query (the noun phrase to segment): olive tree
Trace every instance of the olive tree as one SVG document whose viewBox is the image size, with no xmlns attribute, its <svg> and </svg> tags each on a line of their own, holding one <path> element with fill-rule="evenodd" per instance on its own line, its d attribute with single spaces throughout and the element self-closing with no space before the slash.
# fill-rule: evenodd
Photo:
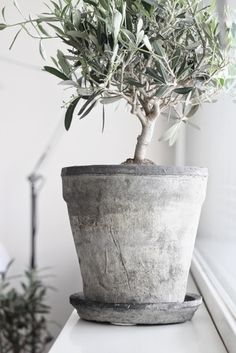
<svg viewBox="0 0 236 353">
<path fill-rule="evenodd" d="M 57 54 L 52 58 L 53 66 L 44 66 L 44 70 L 59 77 L 67 87 L 71 87 L 74 91 L 67 108 L 65 119 L 65 129 L 70 128 L 73 117 L 77 114 L 81 119 L 88 115 L 98 103 L 103 104 L 103 123 L 105 119 L 105 105 L 123 99 L 129 104 L 131 111 L 140 121 L 142 129 L 138 139 L 133 161 L 135 163 L 141 163 L 145 161 L 147 149 L 152 139 L 154 128 L 158 118 L 163 112 L 167 116 L 175 119 L 172 125 L 163 135 L 163 139 L 172 145 L 176 140 L 178 132 L 183 124 L 191 123 L 190 119 L 198 109 L 200 104 L 207 101 L 211 102 L 225 85 L 225 80 L 229 59 L 229 52 L 231 45 L 231 31 L 226 30 L 227 37 L 224 48 L 220 42 L 219 24 L 215 3 L 205 6 L 201 0 L 58 0 L 50 1 L 45 12 L 34 19 L 30 16 L 15 24 L 8 24 L 5 19 L 5 7 L 2 11 L 4 21 L 0 26 L 0 30 L 15 26 L 19 28 L 11 46 L 21 31 L 25 31 L 31 36 L 39 40 L 40 53 L 44 58 L 43 40 L 58 38 L 65 44 L 65 51 L 58 50 Z M 15 1 L 16 9 L 21 12 Z"/>
</svg>

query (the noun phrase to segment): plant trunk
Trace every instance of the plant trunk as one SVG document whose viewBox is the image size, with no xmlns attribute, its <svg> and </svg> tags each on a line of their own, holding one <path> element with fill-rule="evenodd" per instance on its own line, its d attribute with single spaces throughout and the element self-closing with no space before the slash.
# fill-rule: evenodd
<svg viewBox="0 0 236 353">
<path fill-rule="evenodd" d="M 142 127 L 142 131 L 140 136 L 138 137 L 137 142 L 134 158 L 134 161 L 137 162 L 141 162 L 145 160 L 147 151 L 149 145 L 152 140 L 153 135 L 156 121 L 158 116 L 156 116 L 156 117 L 150 120 L 144 125 Z"/>
</svg>

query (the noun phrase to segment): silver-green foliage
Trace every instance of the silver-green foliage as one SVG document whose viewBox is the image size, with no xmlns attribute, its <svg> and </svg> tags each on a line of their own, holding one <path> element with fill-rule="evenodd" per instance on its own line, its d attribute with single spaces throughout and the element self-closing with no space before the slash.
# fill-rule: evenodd
<svg viewBox="0 0 236 353">
<path fill-rule="evenodd" d="M 29 270 L 25 272 L 25 276 L 20 277 L 20 284 L 18 289 L 12 286 L 11 279 L 8 275 L 8 269 L 4 274 L 0 272 L 0 353 L 43 353 L 48 345 L 53 339 L 48 329 L 47 321 L 47 317 L 50 312 L 50 307 L 45 302 L 45 298 L 47 294 L 48 288 L 42 281 L 39 273 L 34 270 Z"/>
<path fill-rule="evenodd" d="M 41 55 L 44 56 L 42 41 L 51 38 L 60 38 L 66 45 L 68 49 L 63 52 L 58 49 L 57 56 L 53 60 L 54 66 L 44 66 L 45 70 L 61 79 L 65 85 L 74 88 L 74 93 L 68 105 L 65 122 L 65 127 L 69 130 L 77 105 L 83 103 L 78 113 L 82 120 L 99 102 L 105 105 L 123 98 L 131 105 L 132 113 L 137 115 L 143 126 L 166 110 L 169 116 L 175 116 L 176 122 L 165 134 L 163 138 L 171 144 L 175 142 L 178 130 L 182 123 L 187 123 L 192 115 L 197 111 L 200 103 L 213 100 L 218 92 L 225 86 L 226 69 L 229 63 L 229 50 L 231 46 L 231 32 L 227 30 L 226 47 L 222 48 L 220 44 L 219 25 L 214 1 L 210 6 L 204 6 L 202 0 L 85 0 L 81 1 L 63 0 L 51 1 L 45 13 L 34 19 L 29 18 L 18 24 L 20 30 L 26 31 L 30 35 L 39 39 Z M 0 29 L 4 29 L 10 26 L 5 22 L 0 25 Z M 5 9 L 3 9 L 3 18 L 5 18 Z"/>
</svg>

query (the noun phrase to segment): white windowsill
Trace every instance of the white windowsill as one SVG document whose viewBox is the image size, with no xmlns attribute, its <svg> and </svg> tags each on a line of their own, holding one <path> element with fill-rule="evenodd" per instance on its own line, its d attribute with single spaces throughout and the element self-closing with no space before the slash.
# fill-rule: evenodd
<svg viewBox="0 0 236 353">
<path fill-rule="evenodd" d="M 236 353 L 236 309 L 235 305 L 214 274 L 199 252 L 198 253 L 197 248 L 194 253 L 191 270 L 202 296 L 204 297 L 204 300 L 214 322 L 229 353 Z"/>
<path fill-rule="evenodd" d="M 151 326 L 139 326 L 123 327 L 104 324 L 98 324 L 84 321 L 79 319 L 76 312 L 74 311 L 51 349 L 49 353 L 148 353 L 168 353 L 172 352 L 177 353 L 226 353 L 226 350 L 220 338 L 208 312 L 204 304 L 202 304 L 191 321 L 183 324 L 173 325 Z M 198 293 L 198 291 L 191 277 L 190 276 L 188 292 Z"/>
</svg>

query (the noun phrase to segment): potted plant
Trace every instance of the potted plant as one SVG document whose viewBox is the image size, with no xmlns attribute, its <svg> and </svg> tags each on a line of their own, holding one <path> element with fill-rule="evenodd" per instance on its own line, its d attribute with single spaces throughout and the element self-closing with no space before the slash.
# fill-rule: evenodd
<svg viewBox="0 0 236 353">
<path fill-rule="evenodd" d="M 12 262 L 10 262 L 5 272 L 0 272 L 0 345 L 1 353 L 15 352 L 20 353 L 43 353 L 48 345 L 53 339 L 48 328 L 48 315 L 50 312 L 50 308 L 45 301 L 48 289 L 48 287 L 44 284 L 38 271 L 32 269 L 26 270 L 24 276 L 19 276 L 20 280 L 20 289 L 12 285 L 12 278 L 7 274 Z"/>
<path fill-rule="evenodd" d="M 76 114 L 81 119 L 87 116 L 98 103 L 103 104 L 103 123 L 105 119 L 105 106 L 123 99 L 130 105 L 131 113 L 137 116 L 141 124 L 141 133 L 138 139 L 134 156 L 121 165 L 68 167 L 62 170 L 63 194 L 68 206 L 69 215 L 83 279 L 84 297 L 76 294 L 70 300 L 78 310 L 81 317 L 90 320 L 124 323 L 155 323 L 182 322 L 191 317 L 200 301 L 191 296 L 185 300 L 187 280 L 201 208 L 205 196 L 207 180 L 207 170 L 203 168 L 183 167 L 161 167 L 146 159 L 146 152 L 151 141 L 157 119 L 164 113 L 174 122 L 161 138 L 172 146 L 175 142 L 179 131 L 184 124 L 192 124 L 190 120 L 202 102 L 212 101 L 225 84 L 225 76 L 229 61 L 228 57 L 231 33 L 227 30 L 226 47 L 220 45 L 219 25 L 214 4 L 204 7 L 201 0 L 85 0 L 81 1 L 59 0 L 50 2 L 47 12 L 35 18 L 24 19 L 19 23 L 10 25 L 5 22 L 0 25 L 0 29 L 15 26 L 20 27 L 12 44 L 21 31 L 25 31 L 31 36 L 38 38 L 40 53 L 44 57 L 43 40 L 58 37 L 66 46 L 65 52 L 58 50 L 57 57 L 52 59 L 55 66 L 44 66 L 44 70 L 59 77 L 66 86 L 72 88 L 74 92 L 68 105 L 65 117 L 65 129 L 69 129 Z M 5 19 L 5 9 L 1 12 Z"/>
</svg>

